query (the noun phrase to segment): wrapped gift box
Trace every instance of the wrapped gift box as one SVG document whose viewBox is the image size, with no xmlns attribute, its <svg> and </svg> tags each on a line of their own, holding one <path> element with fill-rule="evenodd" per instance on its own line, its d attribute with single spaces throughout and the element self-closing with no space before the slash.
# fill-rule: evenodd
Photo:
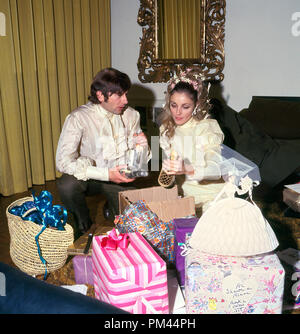
<svg viewBox="0 0 300 334">
<path fill-rule="evenodd" d="M 186 276 L 185 286 L 186 308 L 187 313 L 208 314 L 232 314 L 236 313 L 241 314 L 260 314 L 271 313 L 280 314 L 282 310 L 285 272 L 276 254 L 269 253 L 261 256 L 242 257 L 222 256 L 212 255 L 198 251 L 193 251 L 187 254 L 186 263 Z"/>
<path fill-rule="evenodd" d="M 298 212 L 300 212 L 300 193 L 288 188 L 285 188 L 283 191 L 283 202 L 286 204 L 295 211 Z"/>
<path fill-rule="evenodd" d="M 122 215 L 116 216 L 114 223 L 120 233 L 140 232 L 153 247 L 158 254 L 168 263 L 174 263 L 174 225 L 173 220 L 166 222 L 162 221 L 152 210 L 151 211 L 142 199 L 127 206 Z"/>
<path fill-rule="evenodd" d="M 107 248 L 103 245 L 103 238 L 108 238 L 104 236 L 95 236 L 93 240 L 93 248 L 92 257 L 95 297 L 100 300 L 111 304 L 134 314 L 157 314 L 162 313 L 167 314 L 169 311 L 167 277 L 166 264 L 153 249 L 141 234 L 137 232 L 127 234 L 129 242 L 128 247 L 122 248 L 118 246 L 115 250 Z"/>
<path fill-rule="evenodd" d="M 169 310 L 170 314 L 185 314 L 185 302 L 182 290 L 179 285 L 178 283 L 177 274 L 175 270 L 173 269 L 169 269 L 168 271 L 167 269 L 168 283 L 169 307 Z"/>
<path fill-rule="evenodd" d="M 75 280 L 77 284 L 88 284 L 93 285 L 94 283 L 93 278 L 92 261 L 92 257 L 87 255 L 76 255 L 78 256 L 74 256 L 72 260 L 73 264 L 75 279 Z"/>
<path fill-rule="evenodd" d="M 185 244 L 186 242 L 186 236 L 188 233 L 192 233 L 197 222 L 198 222 L 199 218 L 195 217 L 191 217 L 193 218 L 182 218 L 174 219 L 175 240 L 174 244 L 174 248 L 175 264 L 178 275 L 178 280 L 180 285 L 184 287 L 185 279 L 185 256 L 181 255 L 183 248 L 182 250 L 181 244 Z"/>
<path fill-rule="evenodd" d="M 134 202 L 141 200 L 145 201 L 147 205 L 161 220 L 166 222 L 172 220 L 170 219 L 179 218 L 195 214 L 195 206 L 194 197 L 190 196 L 188 197 L 180 198 L 178 194 L 178 190 L 177 186 L 170 188 L 164 188 L 160 186 L 155 186 L 157 187 L 152 187 L 141 189 L 128 190 L 119 192 L 119 213 L 122 214 L 128 205 Z"/>
</svg>

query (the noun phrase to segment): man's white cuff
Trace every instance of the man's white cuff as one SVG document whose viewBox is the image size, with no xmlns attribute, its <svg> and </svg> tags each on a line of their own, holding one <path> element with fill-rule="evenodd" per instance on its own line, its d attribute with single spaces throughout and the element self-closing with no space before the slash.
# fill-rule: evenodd
<svg viewBox="0 0 300 334">
<path fill-rule="evenodd" d="M 87 168 L 86 175 L 88 179 L 93 179 L 103 181 L 109 181 L 109 175 L 108 168 L 101 168 L 93 166 L 88 166 Z"/>
</svg>

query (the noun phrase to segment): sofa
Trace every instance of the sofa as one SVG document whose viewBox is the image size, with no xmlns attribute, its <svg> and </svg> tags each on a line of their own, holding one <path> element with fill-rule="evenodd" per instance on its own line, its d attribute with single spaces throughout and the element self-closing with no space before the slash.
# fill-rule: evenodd
<svg viewBox="0 0 300 334">
<path fill-rule="evenodd" d="M 225 135 L 225 139 L 224 144 L 240 153 L 253 162 L 259 167 L 261 179 L 261 185 L 266 189 L 271 190 L 280 184 L 292 174 L 300 172 L 300 98 L 278 97 L 264 97 L 254 96 L 250 102 L 249 106 L 238 112 L 229 107 L 225 102 L 220 99 L 214 98 L 211 99 L 212 108 L 211 113 L 213 118 L 217 120 Z"/>
<path fill-rule="evenodd" d="M 289 140 L 300 140 L 300 98 L 290 97 L 264 97 L 254 96 L 251 101 L 248 107 L 240 111 L 240 115 L 244 117 L 249 121 L 254 124 L 262 131 L 274 139 Z"/>
</svg>

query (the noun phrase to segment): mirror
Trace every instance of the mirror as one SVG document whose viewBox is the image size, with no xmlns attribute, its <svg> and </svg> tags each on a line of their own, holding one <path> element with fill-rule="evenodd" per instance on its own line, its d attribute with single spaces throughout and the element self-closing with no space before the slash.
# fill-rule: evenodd
<svg viewBox="0 0 300 334">
<path fill-rule="evenodd" d="M 204 76 L 206 81 L 223 81 L 224 57 L 225 0 L 140 0 L 140 6 L 138 16 L 138 23 L 142 28 L 142 37 L 140 41 L 140 52 L 137 64 L 139 72 L 139 80 L 144 83 L 151 82 L 167 82 L 174 75 L 187 68 L 195 68 Z"/>
<path fill-rule="evenodd" d="M 202 39 L 204 30 L 201 24 L 204 20 L 201 20 L 201 1 L 197 0 L 157 0 L 157 15 L 156 19 L 157 25 L 157 56 L 161 59 L 197 59 L 201 57 L 201 49 L 199 41 Z"/>
</svg>

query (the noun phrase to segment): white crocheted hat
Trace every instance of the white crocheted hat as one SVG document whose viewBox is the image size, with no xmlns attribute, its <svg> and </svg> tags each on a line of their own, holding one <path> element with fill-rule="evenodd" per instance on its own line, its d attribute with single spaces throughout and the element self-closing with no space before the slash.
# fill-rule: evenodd
<svg viewBox="0 0 300 334">
<path fill-rule="evenodd" d="M 189 245 L 194 249 L 213 254 L 232 256 L 251 256 L 269 252 L 274 250 L 278 245 L 278 241 L 271 227 L 267 221 L 263 216 L 259 208 L 254 204 L 239 198 L 226 198 L 218 201 L 206 210 L 197 223 L 189 241 Z"/>
</svg>

